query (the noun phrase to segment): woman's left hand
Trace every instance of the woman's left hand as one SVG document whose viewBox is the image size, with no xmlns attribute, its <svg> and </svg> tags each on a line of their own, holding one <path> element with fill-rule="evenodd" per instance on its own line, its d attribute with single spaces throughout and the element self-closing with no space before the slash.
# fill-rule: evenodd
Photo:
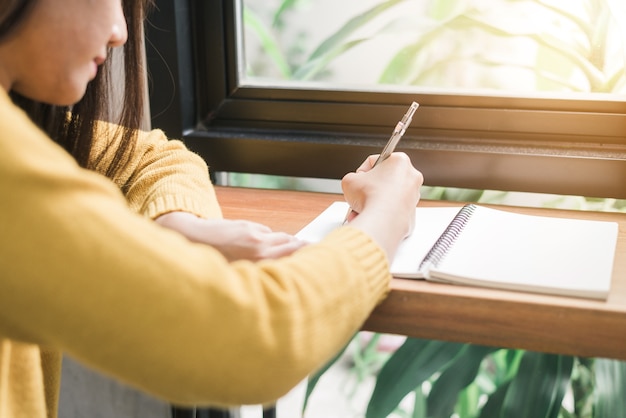
<svg viewBox="0 0 626 418">
<path fill-rule="evenodd" d="M 190 213 L 182 212 L 171 212 L 158 217 L 155 221 L 162 226 L 176 231 L 187 237 L 190 241 L 210 245 L 216 248 L 230 261 L 245 259 L 255 261 L 270 258 L 277 258 L 289 255 L 307 243 L 287 233 L 273 231 L 268 227 L 254 222 L 242 220 L 210 219 L 202 219 Z"/>
</svg>

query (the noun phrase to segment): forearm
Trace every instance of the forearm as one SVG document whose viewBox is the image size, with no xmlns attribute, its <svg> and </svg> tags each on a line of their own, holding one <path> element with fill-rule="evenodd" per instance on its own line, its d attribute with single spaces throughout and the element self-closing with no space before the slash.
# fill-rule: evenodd
<svg viewBox="0 0 626 418">
<path fill-rule="evenodd" d="M 389 278 L 382 254 L 365 236 L 347 227 L 320 245 L 307 247 L 291 257 L 257 264 L 242 262 L 230 264 L 209 247 L 190 244 L 177 235 L 150 227 L 143 222 L 133 223 L 104 222 L 96 232 L 109 243 L 101 247 L 93 237 L 79 242 L 65 241 L 64 248 L 46 252 L 36 263 L 46 269 L 46 282 L 29 290 L 21 289 L 22 299 L 2 300 L 3 305 L 16 316 L 11 320 L 22 323 L 15 338 L 36 338 L 36 342 L 57 347 L 78 359 L 162 398 L 178 403 L 219 405 L 268 402 L 279 397 L 328 360 L 348 341 L 383 295 Z M 76 254 L 76 248 L 101 248 L 95 252 Z M 110 241 L 121 244 L 110 248 Z M 10 329 L 0 326 L 3 334 Z M 134 233 L 123 232 L 130 227 Z"/>
</svg>

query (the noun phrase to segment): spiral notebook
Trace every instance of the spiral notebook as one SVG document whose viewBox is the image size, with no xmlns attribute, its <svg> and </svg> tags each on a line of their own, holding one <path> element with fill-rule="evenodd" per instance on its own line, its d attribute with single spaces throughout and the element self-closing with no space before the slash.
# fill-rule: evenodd
<svg viewBox="0 0 626 418">
<path fill-rule="evenodd" d="M 459 284 L 595 299 L 606 299 L 609 295 L 619 224 L 612 222 L 596 221 L 527 215 L 470 204 L 460 207 L 417 207 L 415 215 L 415 228 L 412 234 L 403 241 L 391 265 L 391 273 L 398 278 L 420 279 Z M 335 202 L 296 235 L 303 240 L 317 242 L 334 229 L 340 227 L 348 207 L 346 202 Z"/>
</svg>

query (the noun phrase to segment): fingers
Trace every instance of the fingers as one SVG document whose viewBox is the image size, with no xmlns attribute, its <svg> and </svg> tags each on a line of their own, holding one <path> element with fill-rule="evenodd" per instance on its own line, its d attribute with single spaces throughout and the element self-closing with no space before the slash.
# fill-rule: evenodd
<svg viewBox="0 0 626 418">
<path fill-rule="evenodd" d="M 423 183 L 423 174 L 416 170 L 407 154 L 400 152 L 395 152 L 387 159 L 369 171 L 365 171 L 348 173 L 342 180 L 342 187 L 345 199 L 353 211 L 348 217 L 347 222 L 351 223 L 356 217 L 366 211 L 378 213 L 379 222 L 395 222 L 403 228 L 406 234 L 412 232 L 413 228 L 411 215 L 420 198 L 420 189 Z M 370 156 L 360 168 L 366 167 L 376 161 L 377 156 Z"/>
<path fill-rule="evenodd" d="M 356 172 L 366 172 L 372 169 L 377 160 L 378 160 L 379 154 L 374 154 L 376 155 L 371 155 L 367 157 L 365 161 L 357 168 Z"/>
<path fill-rule="evenodd" d="M 268 247 L 263 250 L 258 259 L 274 259 L 290 255 L 294 252 L 309 244 L 306 242 L 298 239 L 294 239 L 286 242 Z"/>
<path fill-rule="evenodd" d="M 249 221 L 241 220 L 222 220 L 218 222 L 226 231 L 220 240 L 213 240 L 209 243 L 214 246 L 224 254 L 228 260 L 232 261 L 245 259 L 253 261 L 257 261 L 270 258 L 277 258 L 289 255 L 306 244 L 292 235 L 282 232 L 274 232 L 268 227 L 264 225 Z M 215 232 L 215 227 L 211 229 Z"/>
<path fill-rule="evenodd" d="M 370 166 L 374 164 L 377 159 L 377 155 L 370 156 L 361 166 L 357 172 L 352 172 L 345 175 L 342 180 L 342 187 L 346 200 L 354 211 L 360 213 L 366 201 L 373 197 L 393 199 L 399 198 L 403 200 L 415 198 L 418 193 L 423 181 L 422 175 L 413 165 L 407 154 L 400 152 L 395 152 L 389 158 L 372 170 Z"/>
<path fill-rule="evenodd" d="M 306 243 L 292 235 L 280 232 L 269 232 L 262 236 L 260 241 L 261 245 L 258 246 L 258 251 L 256 255 L 256 259 L 277 258 L 289 255 L 306 244 Z"/>
<path fill-rule="evenodd" d="M 355 210 L 351 208 L 346 217 L 344 223 L 349 223 L 358 215 L 358 211 Z"/>
</svg>

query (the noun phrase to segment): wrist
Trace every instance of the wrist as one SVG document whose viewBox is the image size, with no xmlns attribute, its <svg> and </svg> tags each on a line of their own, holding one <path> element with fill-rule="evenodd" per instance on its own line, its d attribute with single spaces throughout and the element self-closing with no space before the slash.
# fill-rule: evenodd
<svg viewBox="0 0 626 418">
<path fill-rule="evenodd" d="M 180 211 L 173 211 L 161 215 L 154 219 L 156 223 L 164 227 L 172 229 L 179 230 L 183 227 L 191 222 L 194 223 L 201 218 L 191 213 Z"/>
</svg>

